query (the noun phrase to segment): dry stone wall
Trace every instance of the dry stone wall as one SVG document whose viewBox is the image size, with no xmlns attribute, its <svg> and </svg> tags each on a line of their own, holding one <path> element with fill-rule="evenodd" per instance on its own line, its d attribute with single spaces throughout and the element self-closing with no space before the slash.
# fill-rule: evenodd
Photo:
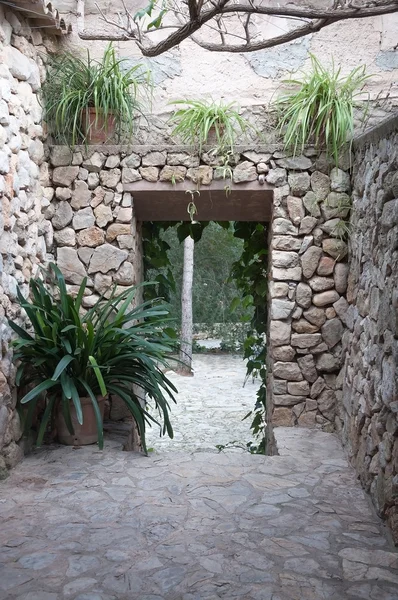
<svg viewBox="0 0 398 600">
<path fill-rule="evenodd" d="M 17 319 L 22 325 L 24 321 L 16 303 L 16 290 L 19 285 L 24 294 L 28 292 L 28 283 L 31 276 L 36 274 L 39 264 L 45 264 L 52 247 L 52 236 L 50 223 L 44 219 L 41 210 L 46 201 L 43 195 L 41 184 L 49 185 L 48 168 L 44 160 L 43 135 L 41 120 L 42 112 L 38 96 L 44 76 L 43 60 L 48 50 L 56 47 L 55 42 L 41 33 L 39 29 L 31 29 L 20 14 L 7 10 L 6 5 L 0 5 L 0 470 L 14 466 L 23 456 L 20 421 L 16 409 L 16 393 L 14 387 L 15 369 L 12 363 L 12 353 L 10 347 L 11 332 L 7 324 L 7 318 Z"/>
<path fill-rule="evenodd" d="M 54 146 L 50 153 L 51 175 L 51 184 L 45 191 L 47 198 L 52 198 L 44 216 L 50 221 L 54 240 L 54 250 L 58 265 L 64 274 L 70 291 L 75 292 L 84 277 L 89 278 L 86 293 L 81 304 L 87 308 L 93 306 L 101 295 L 107 296 L 116 284 L 118 293 L 142 280 L 142 259 L 140 227 L 134 216 L 131 193 L 123 192 L 123 181 L 132 169 L 132 155 L 122 155 L 104 147 L 100 151 L 92 149 L 83 149 L 72 152 L 69 148 Z"/>
<path fill-rule="evenodd" d="M 339 407 L 338 424 L 354 465 L 365 488 L 370 492 L 378 513 L 388 520 L 396 543 L 398 543 L 398 118 L 390 120 L 370 134 L 357 141 L 353 175 L 353 211 L 350 236 L 350 268 L 347 293 L 348 308 L 345 319 L 347 329 L 343 337 L 344 366 L 339 379 L 343 386 L 342 397 Z"/>
<path fill-rule="evenodd" d="M 329 432 L 334 429 L 336 409 L 336 395 L 339 385 L 337 378 L 342 359 L 341 339 L 343 334 L 347 304 L 344 296 L 347 285 L 347 243 L 340 238 L 350 203 L 350 178 L 348 172 L 330 167 L 324 159 L 314 157 L 309 152 L 309 156 L 293 158 L 278 157 L 266 180 L 275 184 L 274 199 L 274 216 L 271 226 L 269 279 L 270 283 L 269 343 L 268 362 L 269 375 L 268 396 L 268 420 L 272 425 L 320 427 Z"/>
</svg>

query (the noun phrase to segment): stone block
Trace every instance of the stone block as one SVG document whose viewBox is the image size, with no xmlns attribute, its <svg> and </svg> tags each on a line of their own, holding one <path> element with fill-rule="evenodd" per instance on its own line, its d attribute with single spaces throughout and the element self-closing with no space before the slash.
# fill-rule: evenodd
<svg viewBox="0 0 398 600">
<path fill-rule="evenodd" d="M 301 381 L 303 378 L 299 365 L 295 362 L 284 362 L 278 361 L 274 363 L 272 371 L 274 377 L 275 377 L 289 381 Z"/>
<path fill-rule="evenodd" d="M 159 177 L 159 169 L 160 168 L 151 166 L 149 167 L 141 167 L 140 166 L 139 171 L 143 179 L 147 181 L 152 182 L 154 183 L 158 181 Z"/>
<path fill-rule="evenodd" d="M 331 190 L 337 192 L 349 192 L 351 188 L 350 175 L 346 172 L 338 168 L 333 168 L 330 174 L 330 178 Z"/>
<path fill-rule="evenodd" d="M 306 171 L 312 167 L 312 161 L 307 156 L 299 155 L 301 156 L 288 157 L 276 160 L 277 165 L 284 168 L 289 169 L 287 170 Z"/>
<path fill-rule="evenodd" d="M 295 307 L 295 303 L 287 300 L 273 299 L 271 305 L 271 319 L 286 319 L 290 317 Z"/>
<path fill-rule="evenodd" d="M 292 268 L 277 268 L 272 266 L 271 270 L 271 274 L 273 279 L 283 281 L 300 281 L 302 277 L 302 270 L 300 266 Z"/>
<path fill-rule="evenodd" d="M 95 151 L 91 157 L 83 161 L 82 167 L 86 169 L 91 173 L 99 173 L 105 164 L 106 156 L 102 153 Z"/>
<path fill-rule="evenodd" d="M 53 172 L 52 176 L 53 184 L 65 187 L 70 187 L 75 179 L 77 178 L 79 171 L 79 166 L 62 166 L 60 167 L 56 167 Z"/>
<path fill-rule="evenodd" d="M 131 223 L 132 221 L 133 216 L 131 207 L 120 207 L 117 212 L 116 221 L 118 223 Z"/>
<path fill-rule="evenodd" d="M 330 191 L 330 178 L 322 172 L 318 171 L 314 171 L 311 175 L 311 188 L 315 195 L 318 202 L 325 200 Z"/>
<path fill-rule="evenodd" d="M 57 246 L 74 246 L 76 242 L 76 236 L 75 232 L 72 228 L 68 227 L 54 232 L 54 238 Z"/>
<path fill-rule="evenodd" d="M 317 268 L 317 274 L 323 276 L 331 275 L 333 273 L 335 266 L 336 262 L 332 258 L 325 256 L 324 255 L 321 259 Z"/>
<path fill-rule="evenodd" d="M 274 347 L 272 351 L 272 358 L 277 361 L 292 362 L 296 354 L 295 349 L 288 345 L 285 346 L 282 346 Z"/>
<path fill-rule="evenodd" d="M 319 326 L 314 325 L 310 323 L 304 318 L 300 318 L 296 321 L 292 321 L 292 329 L 297 333 L 302 334 L 306 334 L 315 333 L 319 331 Z"/>
<path fill-rule="evenodd" d="M 308 353 L 307 355 L 297 358 L 297 362 L 304 378 L 311 383 L 315 382 L 318 376 L 317 370 L 315 364 L 314 357 Z"/>
<path fill-rule="evenodd" d="M 297 404 L 302 403 L 306 401 L 306 397 L 304 396 L 300 396 L 287 394 L 285 395 L 275 395 L 273 399 L 274 401 L 274 405 L 277 406 L 293 406 Z M 272 417 L 272 423 L 274 426 L 274 420 Z"/>
<path fill-rule="evenodd" d="M 304 173 L 290 173 L 288 176 L 288 182 L 290 186 L 292 194 L 296 196 L 301 196 L 305 195 L 310 188 L 310 177 L 308 173 L 302 172 Z"/>
<path fill-rule="evenodd" d="M 316 367 L 320 372 L 327 373 L 332 373 L 338 371 L 340 366 L 340 358 L 336 357 L 331 354 L 326 352 L 326 353 L 320 355 L 316 357 Z"/>
<path fill-rule="evenodd" d="M 65 246 L 57 249 L 57 264 L 64 275 L 66 282 L 79 285 L 86 275 L 86 270 L 75 249 Z"/>
<path fill-rule="evenodd" d="M 107 228 L 106 235 L 106 242 L 112 242 L 119 236 L 123 236 L 125 235 L 130 236 L 132 231 L 131 224 L 113 223 Z"/>
<path fill-rule="evenodd" d="M 72 223 L 73 227 L 76 231 L 82 229 L 91 228 L 95 223 L 95 217 L 92 208 L 88 207 L 80 210 L 75 213 L 73 217 Z"/>
<path fill-rule="evenodd" d="M 183 166 L 171 166 L 167 165 L 160 171 L 160 181 L 164 181 L 174 183 L 178 183 L 184 181 L 185 177 L 187 174 L 187 168 Z"/>
<path fill-rule="evenodd" d="M 72 164 L 72 160 L 73 154 L 72 150 L 67 146 L 62 146 L 56 145 L 58 146 L 52 146 L 50 150 L 50 161 L 52 166 L 55 167 L 64 166 L 68 166 Z"/>
<path fill-rule="evenodd" d="M 117 185 L 121 179 L 121 170 L 117 168 L 115 168 L 108 170 L 101 170 L 99 174 L 100 184 L 105 187 L 115 189 Z"/>
<path fill-rule="evenodd" d="M 135 282 L 135 276 L 134 269 L 132 263 L 125 261 L 119 270 L 115 273 L 114 278 L 114 282 L 121 285 L 133 285 Z"/>
<path fill-rule="evenodd" d="M 183 166 L 187 168 L 193 168 L 199 166 L 199 157 L 188 153 L 177 153 L 169 152 L 167 156 L 167 164 L 171 166 Z"/>
<path fill-rule="evenodd" d="M 304 380 L 303 381 L 295 382 L 288 382 L 287 386 L 288 392 L 290 395 L 299 396 L 308 396 L 310 393 L 310 387 L 308 381 Z"/>
<path fill-rule="evenodd" d="M 163 152 L 156 151 L 152 152 L 148 152 L 142 159 L 142 167 L 156 166 L 158 167 L 166 165 L 166 158 L 167 154 L 164 150 Z"/>
<path fill-rule="evenodd" d="M 141 160 L 140 156 L 134 153 L 132 153 L 124 158 L 121 163 L 121 166 L 124 167 L 131 169 L 137 169 L 141 164 Z"/>
<path fill-rule="evenodd" d="M 270 321 L 270 331 L 269 340 L 272 347 L 286 345 L 290 344 L 291 332 L 291 328 L 290 324 L 279 321 Z"/>
<path fill-rule="evenodd" d="M 287 201 L 287 206 L 290 219 L 294 225 L 298 226 L 302 220 L 305 216 L 305 212 L 302 198 L 292 196 L 288 196 Z"/>
<path fill-rule="evenodd" d="M 59 230 L 64 228 L 72 221 L 73 215 L 73 211 L 68 201 L 62 201 L 57 204 L 54 215 L 52 219 L 52 224 L 54 228 Z"/>
<path fill-rule="evenodd" d="M 122 178 L 121 180 L 123 184 L 126 184 L 133 183 L 142 179 L 142 177 L 138 170 L 132 168 L 124 167 L 122 171 Z"/>
<path fill-rule="evenodd" d="M 303 204 L 305 208 L 309 213 L 311 217 L 319 218 L 321 215 L 321 211 L 319 205 L 319 201 L 316 195 L 313 191 L 308 191 L 303 198 Z"/>
<path fill-rule="evenodd" d="M 274 186 L 278 186 L 278 187 L 283 185 L 286 184 L 287 180 L 287 173 L 286 169 L 280 168 L 275 168 L 271 169 L 266 177 L 266 182 Z"/>
<path fill-rule="evenodd" d="M 101 204 L 94 209 L 95 221 L 99 228 L 103 228 L 107 226 L 107 224 L 113 222 L 113 216 L 111 207 L 104 204 Z"/>
<path fill-rule="evenodd" d="M 333 289 L 335 285 L 334 279 L 329 277 L 313 276 L 308 282 L 311 288 L 315 292 L 320 292 L 328 290 Z"/>
<path fill-rule="evenodd" d="M 298 228 L 292 224 L 290 220 L 283 218 L 275 218 L 271 226 L 273 235 L 281 235 L 298 236 Z"/>
<path fill-rule="evenodd" d="M 274 267 L 286 268 L 295 267 L 299 265 L 299 255 L 295 252 L 277 251 L 273 250 L 271 260 Z"/>
<path fill-rule="evenodd" d="M 92 249 L 94 248 L 86 247 L 80 247 L 77 252 L 80 259 L 85 265 L 88 265 L 94 250 Z"/>
<path fill-rule="evenodd" d="M 296 301 L 299 306 L 303 308 L 309 308 L 311 304 L 312 295 L 312 291 L 309 285 L 305 283 L 301 282 L 297 285 L 296 294 Z"/>
<path fill-rule="evenodd" d="M 311 246 L 301 257 L 301 262 L 303 274 L 307 279 L 311 278 L 317 269 L 320 259 L 322 255 L 322 249 L 315 246 Z"/>
<path fill-rule="evenodd" d="M 77 241 L 80 247 L 81 246 L 92 248 L 96 247 L 104 243 L 104 232 L 98 227 L 93 226 L 86 229 L 79 231 L 77 235 Z"/>
<path fill-rule="evenodd" d="M 120 249 L 107 243 L 103 244 L 103 245 L 96 247 L 91 259 L 88 271 L 89 274 L 98 272 L 107 273 L 111 270 L 117 270 L 128 257 L 128 252 Z"/>
<path fill-rule="evenodd" d="M 273 298 L 281 298 L 286 297 L 288 293 L 289 287 L 287 283 L 279 282 L 275 282 L 271 281 L 269 285 L 269 289 L 270 297 Z"/>
<path fill-rule="evenodd" d="M 302 235 L 306 235 L 312 232 L 312 231 L 317 224 L 317 222 L 318 222 L 316 218 L 311 216 L 305 216 L 301 221 L 299 230 L 299 234 Z"/>
<path fill-rule="evenodd" d="M 119 167 L 120 163 L 120 157 L 117 155 L 111 155 L 106 159 L 105 166 L 108 169 L 114 169 Z"/>
<path fill-rule="evenodd" d="M 73 192 L 71 194 L 71 206 L 76 210 L 83 208 L 88 207 L 90 203 L 92 192 L 90 191 L 86 182 L 78 179 L 75 183 Z"/>
<path fill-rule="evenodd" d="M 213 171 L 212 167 L 206 165 L 202 165 L 196 168 L 189 168 L 186 174 L 187 179 L 191 180 L 194 184 L 210 185 L 213 177 Z"/>
<path fill-rule="evenodd" d="M 300 250 L 302 242 L 300 239 L 287 235 L 281 236 L 277 235 L 272 237 L 271 245 L 273 249 L 283 251 L 296 251 Z"/>
<path fill-rule="evenodd" d="M 258 176 L 256 167 L 249 161 L 243 161 L 236 166 L 233 171 L 233 183 L 239 183 L 253 181 L 257 180 Z"/>
<path fill-rule="evenodd" d="M 335 266 L 334 276 L 335 290 L 340 294 L 344 294 L 347 289 L 349 266 L 347 263 L 337 263 Z"/>
<path fill-rule="evenodd" d="M 314 295 L 312 300 L 314 305 L 317 307 L 323 307 L 334 303 L 340 298 L 339 294 L 334 290 L 329 290 L 324 292 L 318 293 Z"/>
<path fill-rule="evenodd" d="M 326 321 L 321 330 L 323 340 L 330 349 L 337 345 L 341 341 L 344 330 L 342 322 L 339 318 L 332 318 Z"/>
<path fill-rule="evenodd" d="M 321 342 L 322 338 L 321 334 L 317 333 L 311 334 L 303 334 L 293 333 L 291 337 L 291 345 L 294 347 L 305 349 L 311 348 L 315 346 Z"/>
</svg>

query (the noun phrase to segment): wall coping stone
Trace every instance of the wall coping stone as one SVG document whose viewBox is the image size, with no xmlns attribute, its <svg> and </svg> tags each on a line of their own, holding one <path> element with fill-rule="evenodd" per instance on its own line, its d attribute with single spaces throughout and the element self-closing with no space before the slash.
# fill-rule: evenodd
<svg viewBox="0 0 398 600">
<path fill-rule="evenodd" d="M 382 139 L 388 136 L 395 131 L 398 131 L 398 112 L 397 114 L 391 115 L 386 118 L 381 122 L 375 126 L 370 128 L 360 135 L 353 139 L 353 150 L 355 151 L 359 150 L 365 146 L 374 143 L 378 143 Z"/>
</svg>

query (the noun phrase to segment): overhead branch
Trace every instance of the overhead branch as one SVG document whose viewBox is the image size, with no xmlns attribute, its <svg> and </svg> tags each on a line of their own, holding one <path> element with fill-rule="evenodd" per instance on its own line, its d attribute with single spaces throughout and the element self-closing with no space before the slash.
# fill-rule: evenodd
<svg viewBox="0 0 398 600">
<path fill-rule="evenodd" d="M 80 38 L 88 40 L 131 40 L 136 42 L 144 56 L 151 57 L 157 56 L 177 46 L 183 41 L 189 38 L 202 47 L 210 51 L 227 52 L 249 52 L 278 46 L 318 31 L 338 21 L 375 17 L 398 12 L 398 0 L 371 0 L 363 2 L 359 0 L 334 0 L 330 8 L 303 7 L 292 3 L 287 6 L 263 6 L 261 0 L 199 0 L 177 0 L 171 4 L 167 13 L 176 16 L 176 24 L 164 26 L 161 18 L 158 26 L 144 27 L 127 9 L 124 1 L 125 19 L 121 18 L 119 22 L 110 18 L 99 9 L 102 18 L 112 29 L 112 33 L 85 30 L 84 9 L 84 0 L 77 0 L 77 10 L 78 31 Z M 272 38 L 255 41 L 251 39 L 249 29 L 250 19 L 253 15 L 276 17 L 299 21 L 298 25 L 292 29 Z M 223 17 L 232 17 L 235 15 L 243 28 L 245 36 L 240 44 L 236 45 L 225 43 L 229 36 L 238 37 L 233 30 L 229 31 L 222 24 Z M 209 28 L 217 30 L 221 37 L 220 43 L 215 43 L 206 40 L 205 36 L 196 34 Z M 150 34 L 163 29 L 171 30 L 164 39 L 154 45 L 151 41 Z"/>
</svg>

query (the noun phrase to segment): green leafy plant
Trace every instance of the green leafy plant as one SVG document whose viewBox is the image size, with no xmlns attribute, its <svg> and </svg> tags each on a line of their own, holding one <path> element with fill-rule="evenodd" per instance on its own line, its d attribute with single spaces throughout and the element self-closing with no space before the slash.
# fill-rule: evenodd
<svg viewBox="0 0 398 600">
<path fill-rule="evenodd" d="M 217 103 L 211 100 L 178 100 L 172 103 L 180 107 L 173 114 L 170 119 L 171 123 L 175 124 L 172 134 L 181 138 L 184 143 L 196 146 L 201 153 L 203 145 L 207 143 L 213 143 L 210 139 L 210 135 L 214 135 L 214 143 L 217 152 L 229 149 L 232 153 L 236 137 L 239 132 L 244 133 L 252 126 L 240 115 L 238 109 L 234 103 L 224 104 L 221 101 Z"/>
<path fill-rule="evenodd" d="M 80 142 L 87 142 L 88 134 L 83 127 L 88 118 L 89 108 L 95 109 L 95 127 L 102 126 L 107 134 L 110 120 L 115 123 L 115 133 L 118 139 L 131 137 L 137 115 L 143 115 L 145 100 L 150 99 L 151 77 L 147 69 L 140 64 L 128 68 L 125 59 L 118 59 L 111 43 L 106 49 L 101 60 L 92 59 L 87 49 L 87 58 L 81 58 L 69 52 L 57 55 L 51 59 L 48 68 L 47 77 L 42 89 L 45 121 L 56 142 L 74 145 Z"/>
<path fill-rule="evenodd" d="M 25 433 L 30 430 L 33 416 L 39 407 L 45 393 L 45 405 L 37 435 L 36 445 L 41 444 L 49 422 L 61 402 L 64 419 L 70 433 L 74 434 L 71 418 L 71 404 L 75 408 L 78 421 L 82 425 L 83 415 L 80 397 L 90 397 L 94 409 L 98 433 L 98 445 L 103 448 L 103 425 L 96 397 L 112 394 L 122 398 L 137 424 L 144 450 L 146 424 L 159 423 L 147 410 L 146 400 L 137 397 L 132 386 L 138 386 L 149 400 L 153 400 L 158 414 L 163 420 L 162 432 L 173 438 L 173 430 L 169 418 L 169 400 L 175 401 L 174 394 L 177 390 L 164 374 L 168 355 L 175 349 L 175 337 L 172 329 L 166 326 L 168 319 L 168 308 L 153 300 L 132 307 L 137 287 L 129 288 L 120 294 L 112 293 L 109 299 L 100 299 L 86 314 L 81 315 L 81 305 L 86 287 L 86 278 L 82 281 L 76 299 L 67 293 L 64 277 L 55 265 L 51 264 L 46 274 L 47 283 L 38 278 L 30 281 L 31 300 L 25 299 L 18 290 L 19 305 L 25 310 L 33 331 L 27 331 L 9 319 L 9 325 L 19 335 L 15 342 L 15 360 L 19 362 L 16 378 L 17 386 L 34 385 L 20 400 L 20 406 L 29 405 L 25 417 Z"/>
<path fill-rule="evenodd" d="M 312 70 L 301 79 L 284 80 L 284 84 L 293 85 L 297 90 L 282 95 L 277 102 L 277 109 L 279 113 L 278 126 L 283 136 L 285 146 L 295 154 L 302 153 L 306 145 L 313 144 L 319 148 L 324 148 L 338 165 L 339 152 L 353 133 L 354 121 L 354 108 L 362 108 L 364 120 L 367 112 L 365 105 L 359 101 L 359 96 L 362 92 L 366 82 L 371 76 L 366 74 L 364 65 L 354 69 L 346 76 L 341 75 L 341 68 L 336 68 L 333 63 L 331 70 L 323 66 L 315 56 L 311 55 Z"/>
</svg>

